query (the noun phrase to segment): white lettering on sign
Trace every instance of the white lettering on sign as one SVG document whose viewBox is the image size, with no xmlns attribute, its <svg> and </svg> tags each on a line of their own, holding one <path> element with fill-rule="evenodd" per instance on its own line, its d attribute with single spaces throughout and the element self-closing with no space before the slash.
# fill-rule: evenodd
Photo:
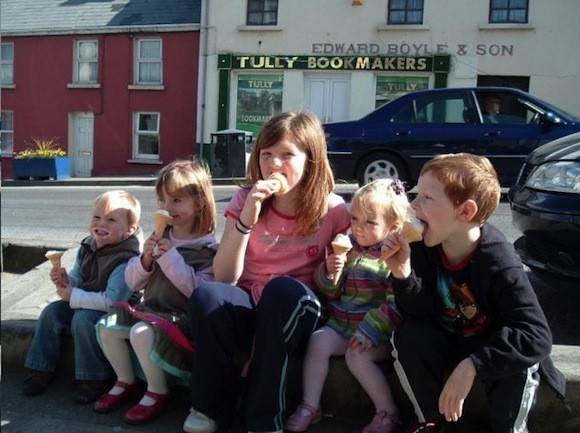
<svg viewBox="0 0 580 433">
<path fill-rule="evenodd" d="M 423 58 L 387 57 L 359 57 L 335 57 L 331 58 L 325 57 L 307 57 L 307 69 L 331 69 L 336 70 L 340 69 L 373 70 L 400 70 L 411 71 L 415 70 L 420 71 L 427 69 L 427 59 Z"/>
<path fill-rule="evenodd" d="M 299 58 L 297 57 L 280 57 L 258 56 L 239 56 L 240 68 L 253 68 L 276 69 L 285 68 L 292 69 L 295 61 Z"/>
<path fill-rule="evenodd" d="M 248 87 L 251 88 L 272 88 L 273 82 L 271 81 L 254 81 L 250 80 L 249 82 L 248 80 Z"/>
</svg>

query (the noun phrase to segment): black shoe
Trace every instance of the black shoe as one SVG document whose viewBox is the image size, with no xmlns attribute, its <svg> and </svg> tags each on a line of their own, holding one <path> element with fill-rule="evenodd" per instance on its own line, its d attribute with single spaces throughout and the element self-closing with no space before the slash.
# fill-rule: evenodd
<svg viewBox="0 0 580 433">
<path fill-rule="evenodd" d="M 39 394 L 43 392 L 50 384 L 54 380 L 55 376 L 55 372 L 50 372 L 34 370 L 31 370 L 25 378 L 23 384 L 22 393 L 26 396 L 34 396 Z"/>
<path fill-rule="evenodd" d="M 104 394 L 109 391 L 112 381 L 110 380 L 95 381 L 89 380 L 83 380 L 78 382 L 76 393 L 73 397 L 74 402 L 80 404 L 87 404 L 92 403 Z"/>
</svg>

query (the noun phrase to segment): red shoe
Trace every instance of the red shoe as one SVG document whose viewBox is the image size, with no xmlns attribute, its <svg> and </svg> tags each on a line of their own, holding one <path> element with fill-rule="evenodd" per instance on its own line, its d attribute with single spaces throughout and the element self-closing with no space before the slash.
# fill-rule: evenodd
<svg viewBox="0 0 580 433">
<path fill-rule="evenodd" d="M 322 419 L 322 415 L 320 407 L 316 408 L 312 407 L 303 401 L 297 408 L 293 415 L 289 417 L 284 425 L 284 429 L 293 432 L 303 432 L 307 430 L 310 425 L 318 422 Z"/>
<path fill-rule="evenodd" d="M 144 395 L 156 400 L 154 404 L 150 406 L 144 406 L 139 403 L 131 408 L 125 415 L 124 420 L 131 424 L 141 424 L 149 422 L 161 414 L 169 403 L 170 397 L 169 393 L 167 394 L 158 394 L 147 390 Z"/>
<path fill-rule="evenodd" d="M 94 403 L 93 407 L 96 412 L 105 413 L 110 412 L 116 410 L 121 407 L 124 402 L 131 396 L 132 396 L 137 389 L 137 382 L 130 384 L 121 381 L 117 381 L 111 389 L 111 390 L 115 387 L 123 388 L 123 390 L 120 394 L 116 395 L 108 393 L 104 394 L 99 398 Z"/>
</svg>

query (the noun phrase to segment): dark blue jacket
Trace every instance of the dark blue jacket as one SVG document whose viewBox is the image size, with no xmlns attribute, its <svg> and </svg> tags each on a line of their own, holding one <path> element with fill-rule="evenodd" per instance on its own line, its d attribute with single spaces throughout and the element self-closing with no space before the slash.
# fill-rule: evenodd
<svg viewBox="0 0 580 433">
<path fill-rule="evenodd" d="M 482 338 L 483 344 L 470 355 L 481 379 L 492 379 L 508 376 L 540 362 L 540 372 L 550 386 L 563 398 L 565 391 L 565 378 L 554 366 L 549 357 L 552 344 L 552 336 L 547 320 L 524 270 L 522 263 L 513 246 L 497 228 L 487 223 L 482 228 L 480 241 L 469 265 L 469 286 L 487 320 L 487 328 Z M 428 247 L 422 242 L 411 243 L 411 262 L 413 271 L 409 278 L 402 280 L 393 279 L 393 288 L 397 305 L 404 316 L 438 326 L 441 313 L 441 302 L 437 289 L 437 269 L 442 266 L 437 247 Z"/>
</svg>

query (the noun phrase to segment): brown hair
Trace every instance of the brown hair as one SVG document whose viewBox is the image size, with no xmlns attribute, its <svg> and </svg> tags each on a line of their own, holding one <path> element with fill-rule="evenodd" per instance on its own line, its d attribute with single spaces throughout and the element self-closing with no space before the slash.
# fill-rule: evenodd
<svg viewBox="0 0 580 433">
<path fill-rule="evenodd" d="M 127 219 L 129 227 L 136 228 L 138 227 L 141 213 L 141 206 L 139 201 L 129 192 L 122 190 L 114 190 L 103 193 L 96 198 L 93 203 L 93 210 L 102 210 L 106 212 L 116 209 L 125 209 L 127 213 Z"/>
<path fill-rule="evenodd" d="M 359 188 L 355 192 L 351 203 L 358 202 L 362 211 L 366 213 L 370 210 L 373 210 L 384 217 L 386 223 L 395 225 L 396 229 L 400 230 L 404 222 L 409 220 L 409 216 L 410 204 L 407 196 L 404 191 L 404 187 L 400 181 L 386 178 L 382 178 L 371 182 Z M 401 185 L 399 189 L 397 182 Z"/>
<path fill-rule="evenodd" d="M 164 192 L 172 197 L 193 197 L 199 201 L 200 211 L 195 214 L 196 218 L 193 225 L 193 233 L 197 233 L 201 235 L 215 232 L 217 221 L 217 215 L 214 196 L 212 191 L 211 176 L 207 164 L 201 159 L 195 157 L 191 160 L 175 160 L 161 169 L 157 175 L 155 188 L 158 199 L 161 198 Z"/>
<path fill-rule="evenodd" d="M 483 225 L 498 207 L 501 193 L 501 189 L 496 172 L 490 161 L 486 157 L 465 153 L 439 155 L 428 162 L 423 166 L 420 175 L 431 172 L 436 179 L 443 184 L 445 193 L 456 207 L 470 198 L 478 205 L 478 210 L 473 220 Z"/>
<path fill-rule="evenodd" d="M 299 228 L 298 235 L 313 234 L 327 210 L 327 198 L 334 188 L 334 179 L 327 156 L 326 142 L 323 128 L 319 120 L 315 115 L 305 112 L 283 112 L 274 116 L 266 122 L 255 143 L 250 157 L 246 179 L 246 186 L 253 185 L 256 181 L 263 179 L 259 164 L 260 152 L 276 144 L 285 138 L 289 139 L 306 154 L 306 162 L 303 176 L 297 188 L 299 189 L 297 196 L 297 221 Z M 269 198 L 264 203 L 263 209 L 268 206 Z"/>
</svg>

